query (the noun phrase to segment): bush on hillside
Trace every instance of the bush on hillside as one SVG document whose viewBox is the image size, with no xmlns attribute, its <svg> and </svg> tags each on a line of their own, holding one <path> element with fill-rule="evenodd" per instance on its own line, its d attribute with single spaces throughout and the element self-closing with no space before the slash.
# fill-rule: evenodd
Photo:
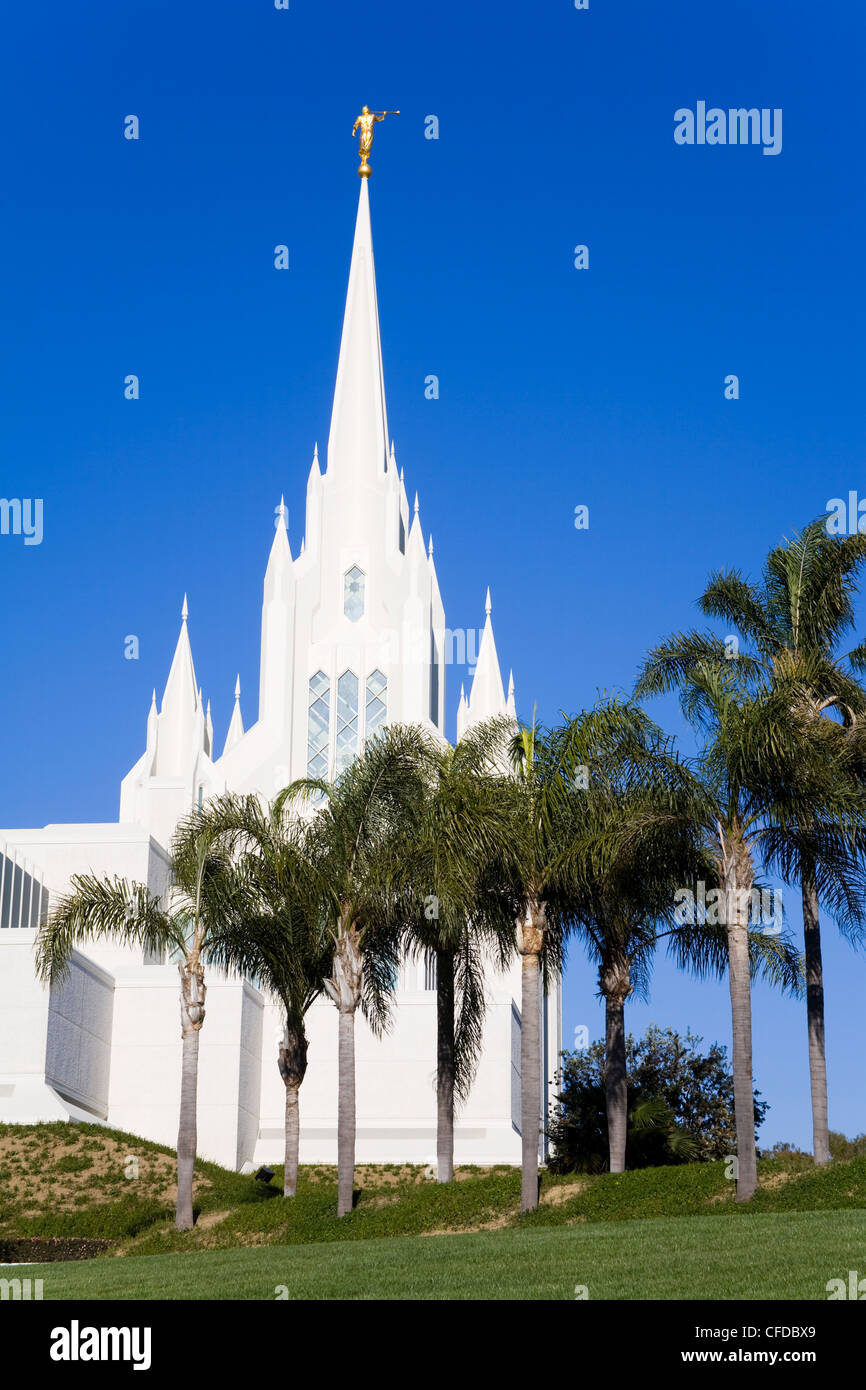
<svg viewBox="0 0 866 1390">
<path fill-rule="evenodd" d="M 626 1041 L 626 1062 L 629 1100 L 626 1160 L 629 1169 L 723 1159 L 736 1152 L 733 1085 L 726 1048 L 715 1042 L 705 1054 L 699 1050 L 702 1039 L 689 1031 L 684 1035 L 652 1025 L 637 1042 L 630 1034 Z M 600 1040 L 580 1052 L 562 1053 L 562 1069 L 557 1073 L 558 1093 L 551 1107 L 547 1132 L 554 1148 L 549 1167 L 558 1172 L 602 1172 L 608 1168 L 608 1142 L 604 1082 L 604 1043 Z M 755 1123 L 758 1128 L 769 1107 L 755 1091 Z"/>
</svg>

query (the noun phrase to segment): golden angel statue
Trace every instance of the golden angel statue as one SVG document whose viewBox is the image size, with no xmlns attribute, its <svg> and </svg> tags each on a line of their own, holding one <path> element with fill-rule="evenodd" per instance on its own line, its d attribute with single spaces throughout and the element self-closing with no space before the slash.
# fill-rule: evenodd
<svg viewBox="0 0 866 1390">
<path fill-rule="evenodd" d="M 361 161 L 358 173 L 362 177 L 369 177 L 372 171 L 368 161 L 372 145 L 374 130 L 374 124 L 383 121 L 388 114 L 400 114 L 400 111 L 391 111 L 373 112 L 364 104 L 361 114 L 357 118 L 352 129 L 353 137 L 360 126 L 360 136 L 359 153 Z"/>
</svg>

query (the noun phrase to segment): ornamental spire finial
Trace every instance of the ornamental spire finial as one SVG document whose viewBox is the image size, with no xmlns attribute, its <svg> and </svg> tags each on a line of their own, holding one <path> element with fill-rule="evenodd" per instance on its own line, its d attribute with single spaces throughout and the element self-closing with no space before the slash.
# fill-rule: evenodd
<svg viewBox="0 0 866 1390">
<path fill-rule="evenodd" d="M 352 128 L 353 137 L 360 126 L 360 135 L 359 152 L 361 160 L 358 172 L 360 177 L 369 178 L 372 172 L 369 162 L 369 156 L 372 144 L 375 124 L 383 121 L 388 114 L 400 114 L 399 111 L 388 111 L 376 112 L 364 105 Z"/>
</svg>

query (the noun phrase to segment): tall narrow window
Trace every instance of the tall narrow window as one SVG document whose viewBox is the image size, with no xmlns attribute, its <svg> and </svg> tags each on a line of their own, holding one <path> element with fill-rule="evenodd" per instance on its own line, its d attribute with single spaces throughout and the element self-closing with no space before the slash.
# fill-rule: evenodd
<svg viewBox="0 0 866 1390">
<path fill-rule="evenodd" d="M 437 988 L 437 959 L 435 951 L 430 950 L 425 952 L 424 961 L 424 987 L 425 991 L 435 991 Z"/>
<path fill-rule="evenodd" d="M 337 689 L 336 758 L 336 773 L 338 774 L 351 762 L 358 752 L 359 681 L 357 675 L 348 669 L 339 677 Z"/>
<path fill-rule="evenodd" d="M 383 673 L 377 669 L 368 676 L 366 684 L 365 731 L 365 740 L 369 741 L 386 722 L 387 714 L 387 680 Z"/>
<path fill-rule="evenodd" d="M 352 622 L 358 621 L 364 612 L 365 600 L 365 575 L 357 566 L 353 566 L 344 576 L 344 614 Z"/>
<path fill-rule="evenodd" d="M 439 653 L 434 632 L 431 630 L 430 692 L 430 720 L 438 729 L 439 721 Z"/>
<path fill-rule="evenodd" d="M 327 777 L 330 723 L 330 688 L 328 678 L 321 670 L 309 680 L 307 775 L 318 779 Z"/>
</svg>

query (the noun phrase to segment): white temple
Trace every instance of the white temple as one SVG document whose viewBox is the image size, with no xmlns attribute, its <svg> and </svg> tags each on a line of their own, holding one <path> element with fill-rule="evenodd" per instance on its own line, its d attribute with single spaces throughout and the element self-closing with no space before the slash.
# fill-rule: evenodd
<svg viewBox="0 0 866 1390">
<path fill-rule="evenodd" d="M 184 597 L 180 633 L 160 705 L 154 699 L 147 718 L 145 751 L 122 781 L 119 822 L 0 830 L 0 1120 L 94 1119 L 172 1145 L 177 1133 L 181 1049 L 177 968 L 119 946 L 99 945 L 75 954 L 68 979 L 48 990 L 33 975 L 33 946 L 40 917 L 77 871 L 126 876 L 162 894 L 168 879 L 168 847 L 179 816 L 223 789 L 271 797 L 291 779 L 308 773 L 333 777 L 385 721 L 419 723 L 445 736 L 445 677 L 456 636 L 448 631 L 432 551 L 422 537 L 417 496 L 411 508 L 388 431 L 367 179 L 361 185 L 325 470 L 315 449 L 307 486 L 305 539 L 293 558 L 281 501 L 264 581 L 257 719 L 245 729 L 238 679 L 233 713 L 221 754 L 216 753 L 211 715 L 196 680 Z M 284 1091 L 276 1063 L 282 1024 L 277 1008 L 249 983 L 208 973 L 207 1017 L 200 1038 L 199 1151 L 231 1168 L 282 1160 Z M 378 1040 L 357 1016 L 357 1157 L 359 1162 L 429 1162 L 435 1156 L 436 981 L 423 961 L 402 968 L 391 1033 Z M 484 1051 L 475 1085 L 455 1125 L 457 1163 L 520 1162 L 520 969 L 517 960 L 507 975 L 490 974 Z M 308 1016 L 309 1069 L 301 1091 L 301 1162 L 336 1162 L 337 1012 L 321 999 Z M 513 679 L 504 690 L 493 634 L 489 591 L 469 696 L 461 692 L 456 736 L 481 719 L 515 710 Z M 540 999 L 544 1041 L 542 1096 L 547 1097 L 560 1050 L 561 991 Z"/>
</svg>

